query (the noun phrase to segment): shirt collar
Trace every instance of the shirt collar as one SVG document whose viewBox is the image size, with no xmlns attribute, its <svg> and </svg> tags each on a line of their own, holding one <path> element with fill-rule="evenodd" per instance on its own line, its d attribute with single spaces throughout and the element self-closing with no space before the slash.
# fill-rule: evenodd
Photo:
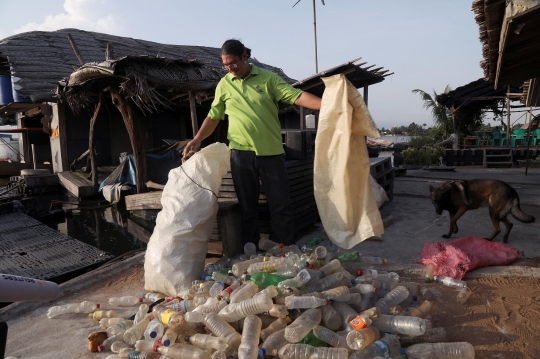
<svg viewBox="0 0 540 359">
<path fill-rule="evenodd" d="M 245 80 L 252 76 L 258 75 L 259 73 L 259 68 L 252 63 L 250 63 L 251 69 L 251 71 L 249 75 L 244 79 L 238 78 L 229 73 L 226 75 L 230 77 L 231 81 L 238 80 Z"/>
</svg>

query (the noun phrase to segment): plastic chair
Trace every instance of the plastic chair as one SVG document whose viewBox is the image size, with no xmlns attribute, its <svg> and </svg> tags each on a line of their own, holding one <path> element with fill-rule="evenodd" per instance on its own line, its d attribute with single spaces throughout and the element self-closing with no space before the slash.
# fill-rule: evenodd
<svg viewBox="0 0 540 359">
<path fill-rule="evenodd" d="M 538 129 L 534 129 L 536 130 L 531 131 L 531 143 L 534 147 L 535 146 L 540 143 L 540 128 Z"/>
<path fill-rule="evenodd" d="M 521 145 L 527 145 L 527 130 L 523 129 L 515 129 L 512 134 L 511 137 L 511 147 L 516 147 L 516 143 L 517 141 L 521 141 Z"/>
<path fill-rule="evenodd" d="M 506 138 L 505 140 L 506 134 L 505 133 L 499 130 L 493 130 L 495 131 L 491 132 L 491 142 L 493 146 L 502 146 L 505 144 Z"/>
</svg>

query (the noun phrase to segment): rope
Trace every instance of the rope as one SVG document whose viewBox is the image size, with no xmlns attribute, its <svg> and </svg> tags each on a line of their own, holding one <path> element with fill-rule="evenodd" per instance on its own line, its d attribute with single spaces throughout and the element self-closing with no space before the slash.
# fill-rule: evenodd
<svg viewBox="0 0 540 359">
<path fill-rule="evenodd" d="M 217 200 L 218 198 L 218 196 L 210 189 L 204 187 L 200 185 L 196 182 L 187 174 L 183 168 L 183 166 L 180 166 L 180 167 L 186 176 L 195 184 L 201 188 L 211 192 L 216 198 Z"/>
</svg>

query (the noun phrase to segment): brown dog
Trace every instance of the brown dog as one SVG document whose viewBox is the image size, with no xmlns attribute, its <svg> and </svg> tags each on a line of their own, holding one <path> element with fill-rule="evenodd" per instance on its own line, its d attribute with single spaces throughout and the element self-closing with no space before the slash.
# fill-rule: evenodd
<svg viewBox="0 0 540 359">
<path fill-rule="evenodd" d="M 435 207 L 436 213 L 440 215 L 444 209 L 448 211 L 450 219 L 450 228 L 448 234 L 441 236 L 448 239 L 452 234 L 458 232 L 457 220 L 468 210 L 477 209 L 482 206 L 487 206 L 489 211 L 494 230 L 490 238 L 485 238 L 491 241 L 501 232 L 500 225 L 501 220 L 505 225 L 506 231 L 503 240 L 504 244 L 508 241 L 508 237 L 513 225 L 506 217 L 509 213 L 518 220 L 525 223 L 530 223 L 535 221 L 535 217 L 526 214 L 521 210 L 520 205 L 519 197 L 516 191 L 509 185 L 502 181 L 494 179 L 475 179 L 470 181 L 462 180 L 458 180 L 445 183 L 439 188 L 430 187 L 431 200 Z"/>
</svg>

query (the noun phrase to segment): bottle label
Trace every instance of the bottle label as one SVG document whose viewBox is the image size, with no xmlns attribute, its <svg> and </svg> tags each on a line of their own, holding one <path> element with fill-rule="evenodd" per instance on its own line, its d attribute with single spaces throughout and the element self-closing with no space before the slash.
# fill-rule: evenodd
<svg viewBox="0 0 540 359">
<path fill-rule="evenodd" d="M 126 330 L 126 325 L 123 321 L 122 323 L 118 323 L 117 326 L 122 329 L 125 330 Z"/>
<path fill-rule="evenodd" d="M 351 326 L 356 330 L 359 330 L 367 327 L 367 326 L 364 320 L 359 316 L 358 316 L 351 320 L 350 322 Z"/>
<path fill-rule="evenodd" d="M 161 315 L 161 322 L 166 325 L 168 325 L 170 319 L 173 315 L 177 314 L 177 312 L 171 309 L 166 309 Z"/>
<path fill-rule="evenodd" d="M 379 352 L 379 356 L 381 356 L 385 358 L 389 358 L 390 356 L 390 349 L 388 343 L 384 342 L 386 341 L 378 340 L 380 341 L 376 341 L 373 343 L 373 346 L 377 347 Z"/>
</svg>

